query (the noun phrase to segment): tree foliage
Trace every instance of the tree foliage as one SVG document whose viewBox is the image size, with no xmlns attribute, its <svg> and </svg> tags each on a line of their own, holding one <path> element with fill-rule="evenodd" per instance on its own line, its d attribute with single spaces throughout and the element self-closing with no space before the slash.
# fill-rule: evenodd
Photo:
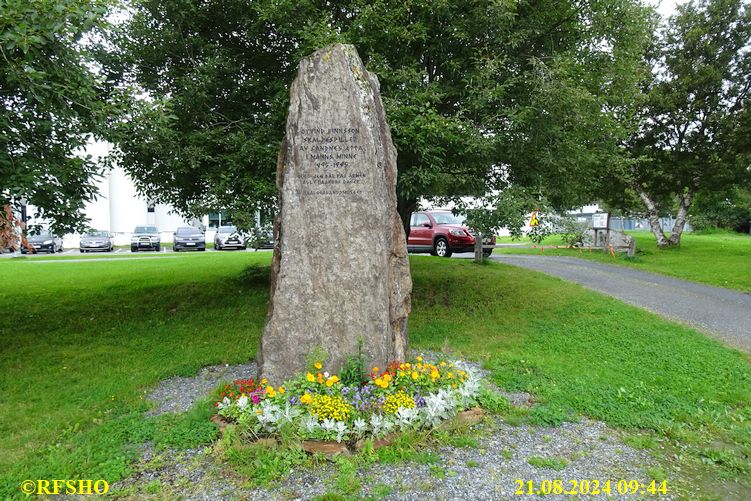
<svg viewBox="0 0 751 501">
<path fill-rule="evenodd" d="M 0 205 L 11 204 L 18 206 L 23 197 L 38 210 L 36 216 L 50 220 L 53 229 L 60 232 L 86 227 L 79 210 L 97 194 L 91 179 L 99 172 L 97 167 L 90 159 L 81 157 L 81 150 L 96 131 L 107 106 L 90 63 L 91 59 L 82 42 L 83 37 L 102 24 L 107 7 L 102 0 L 0 0 Z"/>
<path fill-rule="evenodd" d="M 129 113 L 114 124 L 111 139 L 119 145 L 119 160 L 144 193 L 194 216 L 219 207 L 247 216 L 255 208 L 273 205 L 275 161 L 284 130 L 290 85 L 299 59 L 331 42 L 354 43 L 369 70 L 377 74 L 398 154 L 398 205 L 405 221 L 419 197 L 482 195 L 510 182 L 544 191 L 557 206 L 583 202 L 608 163 L 618 158 L 617 145 L 626 133 L 616 116 L 622 95 L 632 84 L 649 29 L 648 12 L 636 0 L 434 1 L 241 0 L 194 2 L 183 0 L 139 0 L 116 42 L 118 49 L 106 62 L 113 84 L 134 89 L 148 98 L 132 100 Z"/>
<path fill-rule="evenodd" d="M 622 177 L 629 189 L 621 192 L 635 194 L 642 203 L 642 210 L 648 214 L 659 245 L 679 244 L 681 233 L 689 211 L 697 194 L 704 194 L 707 199 L 718 193 L 725 193 L 749 179 L 748 135 L 749 93 L 751 85 L 751 9 L 742 0 L 699 0 L 679 5 L 677 14 L 661 27 L 655 44 L 648 54 L 650 63 L 654 68 L 653 76 L 645 88 L 646 104 L 640 114 L 641 125 L 629 144 L 633 160 Z M 665 238 L 657 222 L 658 216 L 677 210 L 676 224 L 669 238 Z M 620 205 L 626 205 L 628 200 L 622 199 Z"/>
</svg>

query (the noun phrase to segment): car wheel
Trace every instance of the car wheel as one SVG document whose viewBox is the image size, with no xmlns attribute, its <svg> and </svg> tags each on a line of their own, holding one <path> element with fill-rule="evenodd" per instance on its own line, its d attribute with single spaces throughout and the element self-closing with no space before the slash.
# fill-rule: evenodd
<svg viewBox="0 0 751 501">
<path fill-rule="evenodd" d="M 80 253 L 84 254 L 82 253 L 86 252 L 82 249 L 80 249 Z"/>
<path fill-rule="evenodd" d="M 137 249 L 133 247 L 131 247 L 131 252 L 133 253 L 137 252 Z"/>
<path fill-rule="evenodd" d="M 445 238 L 440 237 L 435 240 L 434 246 L 434 255 L 441 257 L 451 257 L 452 253 Z"/>
<path fill-rule="evenodd" d="M 483 253 L 484 257 L 488 257 L 492 254 L 493 250 L 491 249 L 487 250 L 483 250 Z"/>
<path fill-rule="evenodd" d="M 161 248 L 159 245 L 155 248 L 156 253 L 157 252 L 160 252 Z"/>
</svg>

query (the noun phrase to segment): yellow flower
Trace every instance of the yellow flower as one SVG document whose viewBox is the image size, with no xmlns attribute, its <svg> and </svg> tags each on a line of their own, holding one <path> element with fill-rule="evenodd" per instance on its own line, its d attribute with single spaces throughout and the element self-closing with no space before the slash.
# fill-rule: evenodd
<svg viewBox="0 0 751 501">
<path fill-rule="evenodd" d="M 399 377 L 405 377 L 405 373 L 402 369 L 402 371 L 399 371 L 398 374 Z"/>
<path fill-rule="evenodd" d="M 418 356 L 416 360 L 419 362 L 423 362 L 421 361 L 423 360 L 421 356 Z"/>
<path fill-rule="evenodd" d="M 262 409 L 258 408 L 257 410 L 256 408 L 256 414 L 258 415 L 262 414 Z"/>
<path fill-rule="evenodd" d="M 456 389 L 457 387 L 457 383 L 456 385 L 455 383 L 451 385 L 453 389 Z"/>
<path fill-rule="evenodd" d="M 343 400 L 341 396 L 315 395 L 312 399 L 312 403 L 309 409 L 309 413 L 316 416 L 320 419 L 334 419 L 338 421 L 344 421 L 348 419 L 352 409 L 350 405 Z"/>
<path fill-rule="evenodd" d="M 445 367 L 446 366 L 446 362 L 445 361 L 441 361 L 440 364 L 441 367 Z"/>
<path fill-rule="evenodd" d="M 266 396 L 271 398 L 275 397 L 276 393 L 275 388 L 274 390 L 273 386 L 268 386 L 266 389 Z"/>
<path fill-rule="evenodd" d="M 315 378 L 312 373 L 308 372 L 306 377 L 309 382 L 314 382 L 315 380 Z"/>
<path fill-rule="evenodd" d="M 408 363 L 403 364 L 406 366 L 404 367 L 408 369 L 411 368 L 411 365 L 412 364 Z"/>
<path fill-rule="evenodd" d="M 336 383 L 340 381 L 340 380 L 337 375 L 332 375 L 331 378 L 335 384 Z"/>
<path fill-rule="evenodd" d="M 419 377 L 419 376 L 418 372 L 414 371 L 411 374 L 411 376 L 413 380 L 417 380 Z"/>
<path fill-rule="evenodd" d="M 309 393 L 305 393 L 300 399 L 301 403 L 306 404 L 310 404 L 312 401 L 312 397 Z"/>
<path fill-rule="evenodd" d="M 323 375 L 320 373 L 318 373 L 317 376 L 317 381 L 319 384 L 323 383 Z"/>
<path fill-rule="evenodd" d="M 432 379 L 436 379 L 440 378 L 440 374 L 437 370 L 433 369 L 430 375 Z"/>
<path fill-rule="evenodd" d="M 379 377 L 380 378 L 376 378 L 374 382 L 377 386 L 381 386 L 383 383 L 383 379 Z"/>
<path fill-rule="evenodd" d="M 373 367 L 372 370 L 373 373 L 378 373 L 379 369 L 378 367 Z"/>
<path fill-rule="evenodd" d="M 401 408 L 415 408 L 415 403 L 413 397 L 402 391 L 397 392 L 397 393 L 387 396 L 382 407 L 385 413 L 390 414 L 395 414 Z"/>
<path fill-rule="evenodd" d="M 453 377 L 453 373 L 452 372 L 448 372 L 447 374 L 447 378 L 450 379 Z"/>
<path fill-rule="evenodd" d="M 262 378 L 264 379 L 261 379 L 261 385 L 267 385 L 268 382 L 266 378 Z"/>
<path fill-rule="evenodd" d="M 277 391 L 278 391 L 279 394 L 284 394 L 286 390 L 285 389 L 283 386 L 280 386 Z"/>
<path fill-rule="evenodd" d="M 382 377 L 385 382 L 390 382 L 392 380 L 392 376 L 388 373 L 382 376 Z"/>
<path fill-rule="evenodd" d="M 335 375 L 327 379 L 326 384 L 328 387 L 332 387 L 331 386 L 339 381 L 339 378 Z"/>
<path fill-rule="evenodd" d="M 322 363 L 320 362 L 316 362 L 314 365 L 315 369 L 319 370 L 322 369 Z"/>
</svg>

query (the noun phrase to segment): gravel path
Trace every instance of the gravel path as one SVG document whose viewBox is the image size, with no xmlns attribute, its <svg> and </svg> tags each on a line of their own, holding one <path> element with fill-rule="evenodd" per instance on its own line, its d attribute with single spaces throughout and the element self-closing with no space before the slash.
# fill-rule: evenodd
<svg viewBox="0 0 751 501">
<path fill-rule="evenodd" d="M 572 496 L 515 495 L 519 481 L 533 481 L 538 489 L 543 480 L 562 479 L 567 489 L 569 480 L 612 480 L 614 499 L 634 499 L 634 496 L 618 496 L 615 485 L 620 479 L 650 482 L 648 470 L 657 465 L 649 453 L 624 445 L 620 431 L 609 428 L 603 423 L 586 419 L 556 427 L 513 426 L 495 416 L 474 427 L 478 445 L 470 447 L 443 446 L 432 450 L 440 458 L 433 464 L 410 463 L 391 465 L 378 464 L 358 469 L 359 495 L 389 500 L 411 500 L 423 498 L 442 500 L 551 499 L 572 499 Z M 110 494 L 127 499 L 166 499 L 213 500 L 226 499 L 273 500 L 308 499 L 335 490 L 334 483 L 338 469 L 336 465 L 327 463 L 308 470 L 296 469 L 271 488 L 251 488 L 233 476 L 217 458 L 211 447 L 182 451 L 156 452 L 147 445 L 134 475 L 113 485 Z M 255 363 L 245 365 L 205 367 L 195 378 L 174 377 L 163 381 L 148 396 L 157 405 L 151 414 L 186 411 L 220 381 L 247 377 L 255 372 Z M 505 394 L 514 405 L 531 405 L 530 394 Z M 563 469 L 558 470 L 529 463 L 537 461 L 558 461 Z M 586 497 L 590 499 L 611 499 L 603 495 Z M 662 495 L 659 499 L 672 499 Z"/>
<path fill-rule="evenodd" d="M 492 259 L 500 262 L 530 269 L 572 281 L 589 288 L 651 311 L 672 320 L 687 324 L 746 352 L 751 352 L 751 295 L 619 266 L 611 265 L 569 257 L 525 255 L 493 255 Z"/>
</svg>

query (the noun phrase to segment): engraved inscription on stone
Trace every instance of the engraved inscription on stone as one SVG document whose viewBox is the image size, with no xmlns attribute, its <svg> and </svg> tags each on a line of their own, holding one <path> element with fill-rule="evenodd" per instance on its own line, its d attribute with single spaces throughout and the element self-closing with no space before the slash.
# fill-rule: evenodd
<svg viewBox="0 0 751 501">
<path fill-rule="evenodd" d="M 304 128 L 299 131 L 297 139 L 294 143 L 301 154 L 297 157 L 302 159 L 301 188 L 296 193 L 303 196 L 317 196 L 321 195 L 338 196 L 360 196 L 367 176 L 358 160 L 365 152 L 359 127 L 332 127 L 330 128 Z"/>
</svg>

